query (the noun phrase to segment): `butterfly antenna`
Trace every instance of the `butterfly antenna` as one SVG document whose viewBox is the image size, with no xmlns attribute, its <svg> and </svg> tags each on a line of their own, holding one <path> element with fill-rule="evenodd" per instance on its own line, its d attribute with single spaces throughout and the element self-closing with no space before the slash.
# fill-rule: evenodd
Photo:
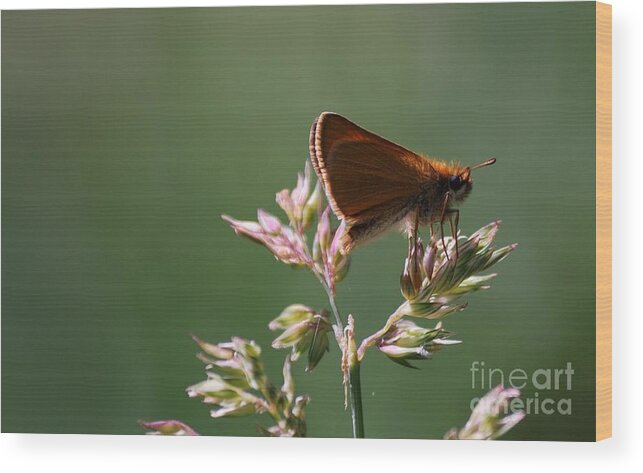
<svg viewBox="0 0 643 473">
<path fill-rule="evenodd" d="M 476 165 L 470 168 L 470 170 L 478 169 L 480 168 L 494 164 L 496 162 L 496 158 L 492 157 L 479 164 Z"/>
</svg>

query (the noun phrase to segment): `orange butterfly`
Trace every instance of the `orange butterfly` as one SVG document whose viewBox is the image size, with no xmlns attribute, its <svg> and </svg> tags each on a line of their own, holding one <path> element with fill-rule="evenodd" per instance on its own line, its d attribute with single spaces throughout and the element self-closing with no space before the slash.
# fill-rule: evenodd
<svg viewBox="0 0 643 473">
<path fill-rule="evenodd" d="M 428 225 L 433 233 L 433 223 L 439 223 L 441 228 L 448 217 L 454 237 L 457 233 L 459 211 L 453 207 L 463 201 L 472 190 L 471 170 L 495 163 L 495 159 L 491 158 L 474 167 L 463 166 L 455 162 L 448 163 L 424 157 L 356 125 L 340 115 L 324 111 L 313 123 L 310 134 L 310 154 L 314 168 L 322 183 L 332 209 L 337 216 L 345 221 L 347 228 L 341 242 L 342 252 L 347 253 L 355 246 L 379 235 L 390 228 L 402 226 L 411 236 L 416 237 L 418 225 Z M 442 236 L 444 245 L 444 230 Z"/>
</svg>

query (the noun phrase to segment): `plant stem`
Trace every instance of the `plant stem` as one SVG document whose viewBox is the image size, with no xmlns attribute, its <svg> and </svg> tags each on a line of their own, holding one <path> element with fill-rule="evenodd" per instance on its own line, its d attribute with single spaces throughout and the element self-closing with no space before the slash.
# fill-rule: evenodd
<svg viewBox="0 0 643 473">
<path fill-rule="evenodd" d="M 348 354 L 349 360 L 349 374 L 348 378 L 352 425 L 354 438 L 364 438 L 364 428 L 361 393 L 360 366 L 356 353 Z M 344 334 L 344 327 L 333 293 L 321 275 L 315 273 L 326 293 L 340 333 Z M 340 350 L 344 350 L 340 339 L 337 340 Z"/>
<path fill-rule="evenodd" d="M 340 332 L 344 331 L 343 330 L 343 323 L 338 309 L 336 304 L 335 299 L 333 294 L 323 277 L 315 272 L 317 278 L 327 294 L 330 305 L 337 325 Z"/>
<path fill-rule="evenodd" d="M 354 438 L 365 438 L 364 429 L 362 405 L 360 374 L 360 363 L 356 361 L 355 363 L 351 365 L 349 372 L 349 380 L 350 402 L 352 419 L 353 435 Z"/>
</svg>

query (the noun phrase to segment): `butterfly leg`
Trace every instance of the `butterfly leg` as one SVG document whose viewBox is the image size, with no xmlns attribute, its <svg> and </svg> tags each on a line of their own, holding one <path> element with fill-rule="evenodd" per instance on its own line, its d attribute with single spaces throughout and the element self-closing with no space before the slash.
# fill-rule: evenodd
<svg viewBox="0 0 643 473">
<path fill-rule="evenodd" d="M 428 225 L 429 231 L 429 235 L 427 245 L 427 250 L 431 247 L 435 247 L 437 244 L 437 238 L 436 231 L 434 228 L 434 222 L 430 221 Z"/>
<path fill-rule="evenodd" d="M 456 259 L 457 260 L 459 256 L 458 231 L 460 213 L 459 209 L 448 209 L 447 212 L 449 216 L 449 222 L 452 235 L 455 241 L 455 245 Z"/>
<path fill-rule="evenodd" d="M 444 223 L 447 212 L 451 209 L 448 209 L 448 202 L 450 195 L 447 191 L 444 198 L 440 221 L 441 240 L 446 259 L 450 261 L 445 241 L 444 230 Z"/>
<path fill-rule="evenodd" d="M 415 218 L 411 220 L 411 222 L 407 224 L 408 249 L 408 254 L 407 256 L 410 262 L 412 250 L 417 245 L 419 224 L 419 208 L 415 212 Z"/>
</svg>

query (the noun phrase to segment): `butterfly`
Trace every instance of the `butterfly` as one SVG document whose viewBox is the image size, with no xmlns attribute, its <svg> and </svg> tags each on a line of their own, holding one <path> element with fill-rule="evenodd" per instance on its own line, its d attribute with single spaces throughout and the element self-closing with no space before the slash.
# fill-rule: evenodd
<svg viewBox="0 0 643 473">
<path fill-rule="evenodd" d="M 316 173 L 321 181 L 331 207 L 337 217 L 345 221 L 346 229 L 341 241 L 341 251 L 346 254 L 357 245 L 366 242 L 392 228 L 401 228 L 416 239 L 419 225 L 428 225 L 433 234 L 433 224 L 439 223 L 444 245 L 444 223 L 447 219 L 451 225 L 453 234 L 457 235 L 459 211 L 456 207 L 469 195 L 472 189 L 471 171 L 494 163 L 496 158 L 491 158 L 473 167 L 463 166 L 456 162 L 447 162 L 420 155 L 365 129 L 336 113 L 324 112 L 315 119 L 310 132 L 310 156 Z"/>
</svg>

